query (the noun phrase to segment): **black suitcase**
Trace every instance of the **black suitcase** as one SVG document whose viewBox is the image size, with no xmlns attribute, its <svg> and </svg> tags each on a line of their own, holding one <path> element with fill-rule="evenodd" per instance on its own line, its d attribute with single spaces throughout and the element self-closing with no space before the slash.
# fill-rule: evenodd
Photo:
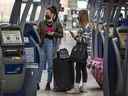
<svg viewBox="0 0 128 96">
<path fill-rule="evenodd" d="M 71 57 L 66 58 L 62 58 L 58 57 L 54 59 L 53 71 L 54 81 L 54 91 L 66 91 L 72 88 L 73 88 L 74 84 L 74 65 L 71 59 L 69 58 Z M 62 53 L 64 52 L 59 52 Z"/>
</svg>

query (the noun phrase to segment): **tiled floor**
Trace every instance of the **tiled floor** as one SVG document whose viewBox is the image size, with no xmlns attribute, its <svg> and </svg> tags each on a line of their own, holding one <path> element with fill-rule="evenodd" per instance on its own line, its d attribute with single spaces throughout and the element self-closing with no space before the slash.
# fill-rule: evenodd
<svg viewBox="0 0 128 96">
<path fill-rule="evenodd" d="M 89 70 L 88 71 L 88 77 L 87 88 L 88 92 L 87 93 L 83 93 L 75 95 L 76 96 L 103 96 L 103 94 L 102 90 L 100 90 L 98 85 L 95 80 L 91 74 Z M 50 91 L 48 92 L 44 91 L 44 89 L 46 82 L 47 75 L 45 71 L 42 75 L 42 81 L 40 85 L 41 87 L 41 89 L 42 90 L 38 91 L 38 95 L 36 96 L 75 96 L 73 95 L 75 94 L 71 95 L 64 93 L 60 93 L 56 92 L 58 93 Z M 68 48 L 69 50 L 70 51 L 75 43 L 69 34 L 67 33 L 62 41 L 62 43 L 60 47 L 61 48 Z"/>
</svg>

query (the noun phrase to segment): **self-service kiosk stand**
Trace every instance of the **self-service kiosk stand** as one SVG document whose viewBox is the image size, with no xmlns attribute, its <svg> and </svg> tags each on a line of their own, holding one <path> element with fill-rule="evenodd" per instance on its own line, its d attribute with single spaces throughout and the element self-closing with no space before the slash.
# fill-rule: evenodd
<svg viewBox="0 0 128 96">
<path fill-rule="evenodd" d="M 23 39 L 21 33 L 20 28 L 16 26 L 3 26 L 1 27 L 0 28 L 0 88 L 1 96 L 24 96 L 21 93 L 22 88 L 24 81 L 25 70 L 24 68 L 23 51 Z"/>
<path fill-rule="evenodd" d="M 39 46 L 38 41 L 39 43 L 39 38 L 38 34 L 34 28 L 34 26 L 33 25 L 28 23 L 28 24 L 25 25 L 25 28 L 23 33 L 21 32 L 19 27 L 11 25 L 5 26 L 0 27 L 0 96 L 37 96 L 37 83 L 39 83 L 39 71 L 40 57 Z"/>
</svg>

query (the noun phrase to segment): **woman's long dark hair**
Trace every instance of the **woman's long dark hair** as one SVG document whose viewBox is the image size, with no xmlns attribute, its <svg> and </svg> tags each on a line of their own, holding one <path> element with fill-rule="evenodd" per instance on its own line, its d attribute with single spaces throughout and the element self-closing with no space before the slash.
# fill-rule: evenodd
<svg viewBox="0 0 128 96">
<path fill-rule="evenodd" d="M 54 20 L 55 22 L 58 18 L 58 12 L 56 7 L 55 6 L 51 6 L 51 7 L 46 8 L 51 11 L 55 16 Z"/>
</svg>

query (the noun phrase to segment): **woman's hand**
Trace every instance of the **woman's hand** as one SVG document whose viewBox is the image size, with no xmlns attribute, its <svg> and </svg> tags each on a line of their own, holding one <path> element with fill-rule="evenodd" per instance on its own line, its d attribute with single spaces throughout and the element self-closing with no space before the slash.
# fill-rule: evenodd
<svg viewBox="0 0 128 96">
<path fill-rule="evenodd" d="M 70 31 L 71 36 L 74 38 L 76 37 L 74 33 Z"/>
<path fill-rule="evenodd" d="M 70 31 L 70 34 L 73 35 L 73 32 Z"/>
</svg>

